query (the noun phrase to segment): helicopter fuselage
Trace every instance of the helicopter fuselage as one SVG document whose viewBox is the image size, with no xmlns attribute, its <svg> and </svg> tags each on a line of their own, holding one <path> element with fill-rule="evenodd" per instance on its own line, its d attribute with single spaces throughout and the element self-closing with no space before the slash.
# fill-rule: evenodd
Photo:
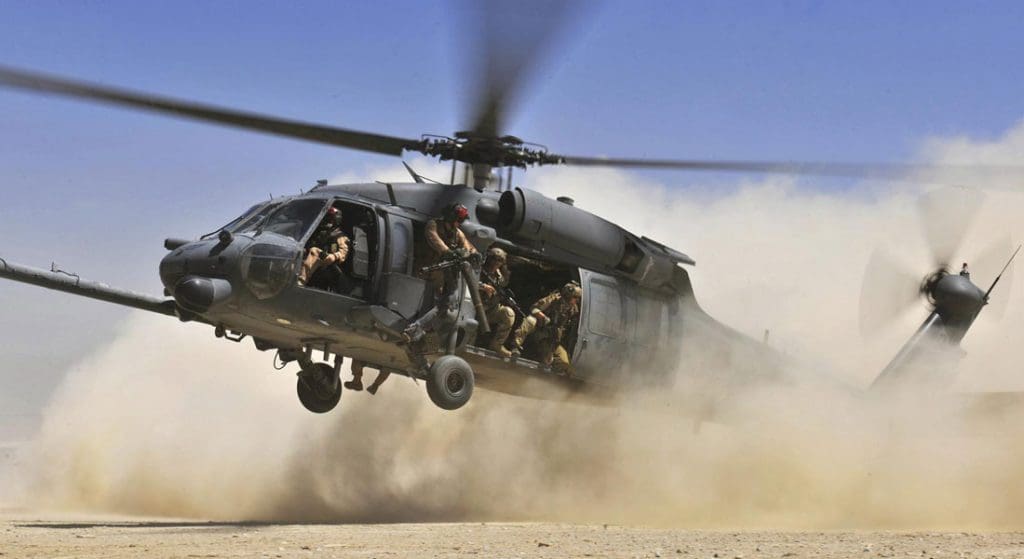
<svg viewBox="0 0 1024 559">
<path fill-rule="evenodd" d="M 635 237 L 617 226 L 562 201 L 553 201 L 531 191 L 480 192 L 463 186 L 373 183 L 318 188 L 304 195 L 267 201 L 272 207 L 261 226 L 245 229 L 246 215 L 216 234 L 185 244 L 175 243 L 159 269 L 168 294 L 174 297 L 183 320 L 198 320 L 216 326 L 218 334 L 233 340 L 248 335 L 260 350 L 276 349 L 291 354 L 314 351 L 344 356 L 378 369 L 417 377 L 417 366 L 395 340 L 402 327 L 433 305 L 433 287 L 417 273 L 424 261 L 422 227 L 447 204 L 459 202 L 471 209 L 471 219 L 462 225 L 468 239 L 482 252 L 495 243 L 529 265 L 532 285 L 522 284 L 523 307 L 569 280 L 580 282 L 583 291 L 580 320 L 566 343 L 573 365 L 571 376 L 558 376 L 532 359 L 504 359 L 478 345 L 478 325 L 469 296 L 465 296 L 453 339 L 440 341 L 440 351 L 460 355 L 471 363 L 482 387 L 534 396 L 553 396 L 551 384 L 575 391 L 608 392 L 636 381 L 638 366 L 645 368 L 644 383 L 669 379 L 681 360 L 685 327 L 714 323 L 696 304 L 686 271 L 676 264 L 693 260 L 648 239 Z M 340 207 L 356 221 L 342 224 L 353 244 L 345 271 L 347 286 L 336 291 L 296 284 L 296 278 L 310 236 L 331 204 Z M 569 211 L 555 216 L 549 207 Z M 250 212 L 268 212 L 258 204 Z"/>
<path fill-rule="evenodd" d="M 426 380 L 437 377 L 427 359 L 461 358 L 480 387 L 522 396 L 553 399 L 582 394 L 591 400 L 613 400 L 634 389 L 685 389 L 691 412 L 705 417 L 714 402 L 739 389 L 784 376 L 778 354 L 714 320 L 698 306 L 684 264 L 694 264 L 688 256 L 578 208 L 566 199 L 553 200 L 533 191 L 481 192 L 461 185 L 372 183 L 334 186 L 322 185 L 305 194 L 260 202 L 216 232 L 193 241 L 167 239 L 159 273 L 169 300 L 137 294 L 55 271 L 46 271 L 0 261 L 0 277 L 211 325 L 218 337 L 237 342 L 250 337 L 259 351 L 275 351 L 282 361 L 300 363 L 299 398 L 321 390 L 322 401 L 306 408 L 326 412 L 338 402 L 340 365 L 346 358 L 370 368 Z M 436 333 L 427 353 L 413 354 L 402 338 L 404 328 L 435 306 L 437 290 L 421 269 L 436 260 L 424 239 L 425 224 L 453 202 L 469 207 L 471 217 L 460 226 L 478 252 L 497 245 L 508 253 L 512 289 L 523 312 L 529 313 L 533 303 L 571 281 L 581 285 L 580 315 L 560 340 L 572 365 L 568 374 L 557 374 L 534 353 L 509 358 L 491 350 L 464 281 L 458 287 L 463 296 L 452 328 Z M 329 208 L 341 212 L 341 229 L 352 245 L 344 262 L 324 277 L 313 276 L 307 284 L 297 282 L 301 265 Z M 313 362 L 320 352 L 323 363 Z"/>
</svg>

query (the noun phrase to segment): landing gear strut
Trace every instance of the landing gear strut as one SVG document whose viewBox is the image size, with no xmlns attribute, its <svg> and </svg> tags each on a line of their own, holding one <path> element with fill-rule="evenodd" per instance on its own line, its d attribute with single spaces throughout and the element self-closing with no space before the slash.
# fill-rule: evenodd
<svg viewBox="0 0 1024 559">
<path fill-rule="evenodd" d="M 296 387 L 298 398 L 306 409 L 315 413 L 325 413 L 330 411 L 339 403 L 343 386 L 340 381 L 338 371 L 339 367 L 333 367 L 326 363 L 317 363 L 306 366 L 299 372 Z"/>
</svg>

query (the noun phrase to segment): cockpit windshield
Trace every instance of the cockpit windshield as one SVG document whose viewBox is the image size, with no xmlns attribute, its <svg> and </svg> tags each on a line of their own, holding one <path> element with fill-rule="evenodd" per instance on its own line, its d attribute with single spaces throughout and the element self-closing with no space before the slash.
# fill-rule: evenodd
<svg viewBox="0 0 1024 559">
<path fill-rule="evenodd" d="M 266 217 L 270 212 L 281 204 L 281 202 L 267 201 L 255 204 L 236 218 L 214 232 L 204 235 L 203 238 L 211 237 L 224 230 L 234 233 L 246 232 L 254 230 Z"/>
<path fill-rule="evenodd" d="M 234 233 L 242 233 L 255 231 L 257 227 L 261 224 L 271 212 L 281 205 L 281 202 L 269 202 L 260 206 L 255 210 L 246 215 L 235 224 L 229 230 Z"/>
<path fill-rule="evenodd" d="M 300 241 L 314 224 L 327 203 L 325 199 L 297 199 L 283 204 L 270 214 L 258 229 L 257 234 L 269 232 L 292 238 L 293 240 Z"/>
</svg>

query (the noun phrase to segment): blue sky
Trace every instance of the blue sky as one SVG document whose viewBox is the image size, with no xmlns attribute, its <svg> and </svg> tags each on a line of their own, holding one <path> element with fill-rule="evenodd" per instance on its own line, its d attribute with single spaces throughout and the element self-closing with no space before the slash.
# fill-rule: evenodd
<svg viewBox="0 0 1024 559">
<path fill-rule="evenodd" d="M 508 131 L 564 153 L 661 157 L 894 161 L 913 158 L 924 139 L 940 136 L 997 137 L 1024 117 L 1024 4 L 1012 2 L 607 2 L 580 19 L 540 68 Z M 294 118 L 392 134 L 450 133 L 467 125 L 460 105 L 468 90 L 459 23 L 448 2 L 5 2 L 0 3 L 0 63 Z M 164 236 L 195 236 L 224 222 L 256 200 L 310 186 L 317 178 L 362 173 L 390 162 L 387 158 L 74 102 L 0 90 L 0 257 L 45 267 L 53 260 L 86 276 L 142 291 L 159 292 L 156 268 Z M 0 289 L 6 382 L 37 386 L 27 401 L 42 402 L 55 375 L 104 336 L 124 311 L 4 283 Z M 658 176 L 679 188 L 719 178 L 677 174 Z"/>
</svg>

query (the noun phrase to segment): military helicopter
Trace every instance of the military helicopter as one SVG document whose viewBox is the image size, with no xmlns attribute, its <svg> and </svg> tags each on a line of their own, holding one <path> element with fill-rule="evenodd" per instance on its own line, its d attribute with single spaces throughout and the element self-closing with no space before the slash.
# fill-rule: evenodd
<svg viewBox="0 0 1024 559">
<path fill-rule="evenodd" d="M 504 133 L 510 101 L 537 55 L 533 50 L 500 51 L 487 36 L 481 45 L 484 86 L 473 108 L 470 129 L 445 136 L 400 137 L 283 119 L 0 66 L 0 86 L 90 101 L 396 157 L 413 152 L 452 162 L 451 184 L 430 183 L 409 167 L 412 183 L 317 184 L 306 193 L 259 202 L 216 231 L 195 240 L 168 238 L 159 271 L 165 290 L 163 297 L 134 293 L 53 270 L 47 271 L 0 260 L 0 277 L 212 326 L 215 336 L 235 343 L 250 338 L 258 351 L 276 351 L 276 362 L 298 364 L 297 395 L 311 412 L 326 413 L 339 403 L 343 389 L 340 375 L 345 357 L 373 369 L 424 381 L 429 398 L 442 409 L 455 410 L 468 403 L 475 387 L 537 398 L 560 398 L 577 393 L 600 400 L 614 399 L 642 366 L 647 386 L 669 383 L 677 365 L 702 355 L 733 363 L 737 384 L 783 376 L 776 353 L 711 318 L 697 303 L 686 267 L 696 265 L 691 256 L 576 207 L 570 198 L 553 199 L 511 183 L 511 169 L 547 165 L 568 165 L 861 177 L 895 177 L 951 170 L 916 165 L 677 160 L 591 157 L 559 154 Z M 510 254 L 511 287 L 521 301 L 533 301 L 567 283 L 577 282 L 582 291 L 579 317 L 564 340 L 572 365 L 571 374 L 559 375 L 529 354 L 507 357 L 485 347 L 488 326 L 475 305 L 475 272 L 460 274 L 459 292 L 465 294 L 455 319 L 426 352 L 412 352 L 403 331 L 433 306 L 435 286 L 419 272 L 430 262 L 423 236 L 426 224 L 455 203 L 467 207 L 470 216 L 460 228 L 479 252 L 498 246 Z M 329 213 L 338 214 L 352 244 L 348 259 L 329 276 L 300 285 L 296 280 L 313 234 Z M 969 297 L 973 311 L 985 302 L 971 290 L 951 291 L 949 297 Z M 464 183 L 455 181 L 459 166 L 466 170 Z"/>
</svg>

